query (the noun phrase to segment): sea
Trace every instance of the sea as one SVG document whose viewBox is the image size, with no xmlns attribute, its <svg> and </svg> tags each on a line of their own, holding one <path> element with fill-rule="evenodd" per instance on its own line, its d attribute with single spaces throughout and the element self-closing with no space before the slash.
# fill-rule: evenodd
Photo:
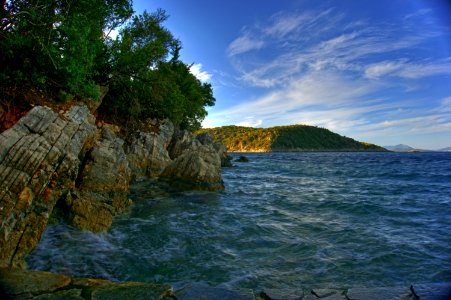
<svg viewBox="0 0 451 300">
<path fill-rule="evenodd" d="M 309 288 L 332 288 L 402 286 L 421 283 L 451 282 L 451 153 L 339 153 L 311 152 L 307 153 L 233 153 L 234 159 L 243 154 L 249 159 L 248 163 L 234 162 L 234 167 L 222 169 L 225 190 L 220 192 L 207 192 L 177 191 L 156 180 L 148 179 L 132 183 L 130 198 L 135 202 L 128 211 L 114 218 L 112 229 L 105 233 L 96 234 L 71 227 L 62 222 L 48 226 L 39 245 L 27 259 L 29 268 L 83 277 L 103 278 L 115 281 L 139 281 L 171 284 L 176 289 L 195 283 L 228 288 L 278 289 Z"/>
</svg>

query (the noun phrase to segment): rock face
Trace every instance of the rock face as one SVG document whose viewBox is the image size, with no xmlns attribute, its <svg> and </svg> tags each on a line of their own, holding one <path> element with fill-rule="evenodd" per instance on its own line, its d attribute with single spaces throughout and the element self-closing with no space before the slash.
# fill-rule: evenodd
<svg viewBox="0 0 451 300">
<path fill-rule="evenodd" d="M 35 107 L 13 127 L 0 134 L 0 250 L 0 266 L 9 266 L 20 265 L 24 256 L 30 252 L 38 243 L 46 226 L 49 216 L 58 198 L 74 187 L 79 170 L 80 160 L 93 143 L 96 129 L 93 123 L 94 119 L 86 107 L 76 106 L 64 115 L 59 115 L 48 108 L 42 107 Z"/>
<path fill-rule="evenodd" d="M 155 125 L 151 126 L 152 131 L 146 132 L 139 131 L 132 136 L 130 145 L 127 148 L 127 155 L 133 178 L 145 176 L 158 176 L 171 161 L 167 149 L 172 138 L 174 130 L 174 126 L 169 120 L 165 120 L 159 124 L 154 120 Z"/>
<path fill-rule="evenodd" d="M 174 159 L 178 157 L 183 154 L 184 150 L 190 147 L 191 143 L 194 138 L 192 134 L 189 132 L 185 130 L 175 130 L 174 134 L 168 149 L 170 158 Z"/>
<path fill-rule="evenodd" d="M 13 127 L 0 134 L 0 266 L 21 266 L 23 259 L 38 243 L 53 211 L 62 212 L 62 216 L 72 225 L 95 232 L 107 230 L 112 224 L 113 216 L 122 211 L 131 204 L 128 195 L 129 182 L 135 177 L 160 175 L 173 185 L 186 189 L 219 190 L 224 189 L 220 171 L 222 159 L 227 156 L 224 145 L 214 144 L 210 135 L 203 135 L 196 138 L 186 131 L 178 131 L 174 135 L 174 125 L 169 121 L 148 120 L 144 125 L 145 130 L 136 132 L 127 138 L 128 145 L 114 133 L 113 126 L 101 123 L 101 129 L 95 126 L 96 120 L 85 105 L 79 105 L 71 108 L 68 112 L 59 114 L 46 107 L 35 107 Z"/>
<path fill-rule="evenodd" d="M 162 178 L 170 182 L 172 186 L 178 187 L 183 189 L 188 188 L 192 188 L 200 190 L 210 190 L 208 191 L 222 190 L 224 187 L 220 172 L 221 164 L 221 159 L 218 152 L 217 152 L 212 144 L 207 144 L 203 145 L 198 139 L 193 139 L 188 148 L 179 156 L 162 172 L 161 177 Z"/>
<path fill-rule="evenodd" d="M 92 149 L 85 158 L 83 162 L 83 169 L 80 173 L 76 183 L 77 190 L 70 193 L 67 197 L 65 203 L 70 212 L 67 217 L 74 226 L 96 232 L 107 230 L 112 225 L 112 217 L 130 205 L 131 201 L 128 197 L 128 189 L 131 178 L 131 173 L 123 147 L 124 143 L 122 139 L 116 137 L 108 128 L 104 128 L 102 134 L 102 139 L 96 142 Z"/>
</svg>

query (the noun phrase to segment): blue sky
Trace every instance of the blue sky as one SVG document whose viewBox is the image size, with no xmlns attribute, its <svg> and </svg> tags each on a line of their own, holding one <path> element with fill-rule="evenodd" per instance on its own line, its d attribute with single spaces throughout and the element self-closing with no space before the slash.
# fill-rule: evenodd
<svg viewBox="0 0 451 300">
<path fill-rule="evenodd" d="M 328 1 L 300 0 L 228 0 L 156 0 L 152 1 L 134 0 L 134 8 L 138 13 L 144 10 L 153 11 L 161 7 L 171 16 L 164 24 L 183 44 L 181 59 L 187 63 L 194 63 L 193 72 L 213 85 L 216 103 L 203 123 L 206 128 L 232 124 L 257 127 L 269 127 L 278 125 L 305 124 L 323 127 L 358 140 L 384 145 L 404 143 L 414 147 L 432 149 L 451 146 L 451 2 L 446 0 L 388 0 L 368 1 L 356 0 Z"/>
</svg>

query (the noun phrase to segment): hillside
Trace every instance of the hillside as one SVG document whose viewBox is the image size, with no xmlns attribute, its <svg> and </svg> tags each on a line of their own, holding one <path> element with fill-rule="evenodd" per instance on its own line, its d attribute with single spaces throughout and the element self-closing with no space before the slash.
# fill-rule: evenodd
<svg viewBox="0 0 451 300">
<path fill-rule="evenodd" d="M 323 128 L 305 125 L 293 125 L 291 126 L 280 126 L 269 128 L 256 128 L 236 126 L 226 126 L 199 130 L 200 133 L 208 132 L 214 135 L 215 140 L 223 142 L 227 147 L 228 151 L 235 152 L 249 152 L 294 151 L 387 151 L 387 150 L 374 144 L 362 143 L 350 138 L 339 135 Z"/>
</svg>

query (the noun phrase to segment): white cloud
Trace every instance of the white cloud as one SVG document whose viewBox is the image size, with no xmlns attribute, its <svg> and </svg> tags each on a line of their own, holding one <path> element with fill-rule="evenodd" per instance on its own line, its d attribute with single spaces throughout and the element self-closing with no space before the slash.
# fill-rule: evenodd
<svg viewBox="0 0 451 300">
<path fill-rule="evenodd" d="M 443 99 L 442 100 L 440 105 L 438 109 L 441 112 L 451 112 L 451 96 L 450 96 Z"/>
<path fill-rule="evenodd" d="M 278 13 L 272 17 L 273 23 L 272 25 L 267 27 L 263 29 L 263 32 L 268 35 L 278 38 L 284 37 L 291 32 L 295 30 L 299 29 L 302 23 L 309 20 L 311 18 L 307 14 L 297 15 L 299 14 L 294 14 Z"/>
<path fill-rule="evenodd" d="M 400 63 L 399 62 L 385 61 L 384 62 L 372 64 L 368 66 L 365 70 L 365 77 L 370 78 L 378 78 L 382 76 L 384 76 L 397 71 L 402 67 Z"/>
<path fill-rule="evenodd" d="M 447 74 L 451 74 L 451 63 L 443 63 L 437 62 L 439 63 L 416 64 L 411 64 L 404 66 L 405 67 L 399 71 L 399 76 L 404 78 L 415 79 L 432 76 L 442 75 Z"/>
<path fill-rule="evenodd" d="M 251 117 L 248 117 L 244 120 L 235 124 L 238 126 L 251 127 L 257 127 L 259 126 L 264 122 L 260 119 L 257 120 Z"/>
<path fill-rule="evenodd" d="M 416 64 L 410 63 L 403 61 L 383 61 L 383 62 L 372 64 L 366 67 L 365 72 L 365 77 L 373 79 L 388 76 L 395 76 L 408 79 L 415 79 L 446 74 L 451 74 L 451 63 L 443 61 L 444 62 L 439 61 L 434 63 L 422 63 Z"/>
<path fill-rule="evenodd" d="M 229 56 L 233 56 L 254 50 L 258 50 L 264 46 L 264 41 L 256 37 L 249 36 L 247 35 L 243 35 L 234 40 L 229 46 L 228 48 L 228 52 Z"/>
<path fill-rule="evenodd" d="M 431 13 L 432 11 L 432 9 L 428 8 L 423 8 L 413 13 L 405 15 L 404 18 L 404 20 L 406 20 L 423 16 Z"/>
<path fill-rule="evenodd" d="M 198 79 L 202 82 L 209 82 L 212 76 L 211 74 L 205 71 L 202 71 L 202 64 L 198 63 L 199 64 L 193 64 L 190 69 L 190 72 Z"/>
</svg>

